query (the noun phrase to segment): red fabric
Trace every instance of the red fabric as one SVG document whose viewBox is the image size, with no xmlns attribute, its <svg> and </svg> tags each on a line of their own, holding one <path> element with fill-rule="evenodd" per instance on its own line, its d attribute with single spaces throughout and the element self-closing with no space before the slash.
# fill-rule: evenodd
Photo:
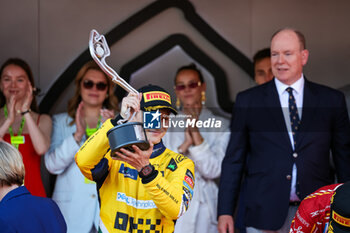
<svg viewBox="0 0 350 233">
<path fill-rule="evenodd" d="M 46 197 L 46 195 L 44 187 L 42 182 L 40 170 L 40 166 L 41 156 L 40 156 L 36 153 L 34 148 L 29 134 L 23 134 L 21 135 L 25 137 L 25 142 L 24 144 L 20 144 L 18 148 L 22 155 L 25 168 L 25 175 L 24 184 L 31 194 L 37 196 Z M 5 141 L 10 143 L 11 142 L 10 138 L 10 134 L 5 134 L 4 139 Z"/>
<path fill-rule="evenodd" d="M 324 186 L 308 196 L 302 201 L 291 224 L 290 233 L 301 233 L 299 232 L 308 233 L 318 233 L 327 232 L 329 219 L 330 215 L 330 202 L 334 191 L 343 184 L 334 184 L 332 185 Z"/>
</svg>

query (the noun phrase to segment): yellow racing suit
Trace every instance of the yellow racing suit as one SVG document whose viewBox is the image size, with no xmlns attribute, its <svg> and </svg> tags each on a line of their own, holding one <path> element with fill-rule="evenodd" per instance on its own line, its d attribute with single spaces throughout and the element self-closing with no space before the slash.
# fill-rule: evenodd
<svg viewBox="0 0 350 233">
<path fill-rule="evenodd" d="M 187 210 L 193 195 L 194 181 L 194 164 L 189 158 L 165 148 L 162 143 L 155 145 L 149 162 L 155 167 L 154 175 L 150 179 L 140 178 L 136 169 L 128 164 L 111 158 L 108 139 L 106 134 L 108 130 L 114 126 L 110 120 L 107 120 L 98 131 L 93 134 L 78 151 L 75 157 L 76 162 L 85 177 L 96 182 L 99 196 L 100 208 L 100 232 L 124 232 L 147 233 L 169 233 L 174 231 L 174 226 L 175 220 L 181 216 Z"/>
</svg>

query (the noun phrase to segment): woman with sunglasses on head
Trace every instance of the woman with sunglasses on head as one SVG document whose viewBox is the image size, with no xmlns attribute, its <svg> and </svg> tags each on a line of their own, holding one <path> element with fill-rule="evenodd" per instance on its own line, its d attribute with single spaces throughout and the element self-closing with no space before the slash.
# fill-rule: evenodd
<svg viewBox="0 0 350 233">
<path fill-rule="evenodd" d="M 0 67 L 0 90 L 0 139 L 10 143 L 16 147 L 22 154 L 25 167 L 25 173 L 24 184 L 33 195 L 38 196 L 46 197 L 46 193 L 42 182 L 40 168 L 41 156 L 49 149 L 52 124 L 50 116 L 43 114 L 39 114 L 34 94 L 34 79 L 30 67 L 24 60 L 17 58 L 10 58 Z"/>
<path fill-rule="evenodd" d="M 52 198 L 59 206 L 66 221 L 67 225 L 68 233 L 88 233 L 97 232 L 99 219 L 99 208 L 96 184 L 85 178 L 81 173 L 74 160 L 74 157 L 76 153 L 86 140 L 90 136 L 99 128 L 106 119 L 114 117 L 117 109 L 118 103 L 117 99 L 113 93 L 114 86 L 112 82 L 94 61 L 90 61 L 83 66 L 76 75 L 75 82 L 75 93 L 68 103 L 68 112 L 59 114 L 53 116 L 53 132 L 51 138 L 52 142 L 49 150 L 45 156 L 45 164 L 48 170 L 53 174 L 57 175 L 55 186 Z"/>
<path fill-rule="evenodd" d="M 187 212 L 177 220 L 175 227 L 175 233 L 210 233 L 217 232 L 217 213 L 216 215 L 218 189 L 214 180 L 220 176 L 221 170 L 221 163 L 224 157 L 230 134 L 228 126 L 230 122 L 226 119 L 215 115 L 205 107 L 205 98 L 206 84 L 200 70 L 193 64 L 179 68 L 175 77 L 175 90 L 177 98 L 176 104 L 181 110 L 177 116 L 169 121 L 189 120 L 201 121 L 203 122 L 209 119 L 221 122 L 221 126 L 217 128 L 213 127 L 209 128 L 200 128 L 195 124 L 185 128 L 173 128 L 169 124 L 168 134 L 163 138 L 164 144 L 172 150 L 187 156 L 195 162 L 195 169 L 196 185 L 194 189 L 194 195 L 190 206 Z"/>
</svg>

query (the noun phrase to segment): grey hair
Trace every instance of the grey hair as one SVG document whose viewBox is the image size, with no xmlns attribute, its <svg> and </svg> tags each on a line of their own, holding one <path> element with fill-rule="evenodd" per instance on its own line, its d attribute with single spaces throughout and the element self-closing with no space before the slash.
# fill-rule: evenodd
<svg viewBox="0 0 350 233">
<path fill-rule="evenodd" d="M 24 180 L 25 170 L 23 162 L 22 157 L 19 151 L 10 144 L 6 142 L 2 141 L 0 141 L 0 185 L 4 186 L 5 185 L 12 186 L 10 185 L 16 184 L 20 186 L 22 185 Z"/>
</svg>

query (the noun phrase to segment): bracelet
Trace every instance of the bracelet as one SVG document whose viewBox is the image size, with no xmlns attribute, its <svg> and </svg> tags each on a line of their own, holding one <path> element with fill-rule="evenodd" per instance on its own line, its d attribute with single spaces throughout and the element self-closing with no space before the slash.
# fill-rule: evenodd
<svg viewBox="0 0 350 233">
<path fill-rule="evenodd" d="M 30 113 L 31 111 L 31 109 L 29 109 L 23 112 L 21 112 L 21 114 L 22 116 L 26 114 L 26 113 Z"/>
</svg>

